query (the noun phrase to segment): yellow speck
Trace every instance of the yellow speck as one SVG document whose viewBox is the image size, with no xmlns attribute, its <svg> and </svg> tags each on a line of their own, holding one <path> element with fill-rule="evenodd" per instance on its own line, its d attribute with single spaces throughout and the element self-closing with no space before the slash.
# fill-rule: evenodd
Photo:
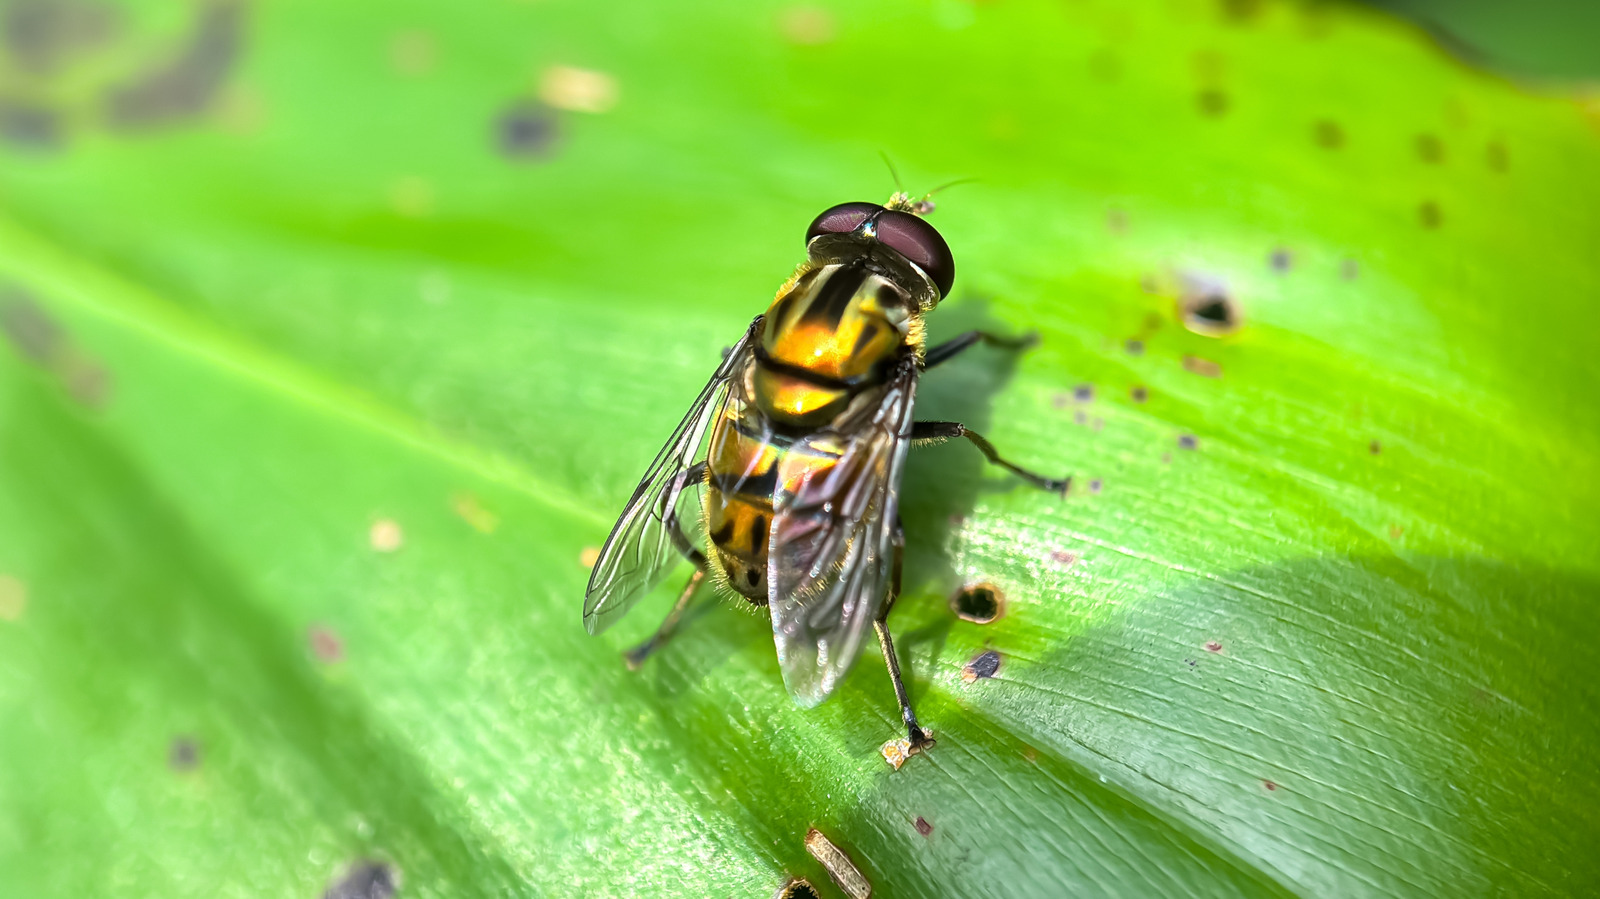
<svg viewBox="0 0 1600 899">
<path fill-rule="evenodd" d="M 435 67 L 438 55 L 436 42 L 432 35 L 423 31 L 412 30 L 399 33 L 391 40 L 389 47 L 390 60 L 395 69 L 403 75 L 416 76 L 428 73 Z"/>
<path fill-rule="evenodd" d="M 576 112 L 593 113 L 603 113 L 614 107 L 618 100 L 618 88 L 616 80 L 611 76 L 601 72 L 565 66 L 551 66 L 541 73 L 538 93 L 541 100 L 553 107 Z"/>
<path fill-rule="evenodd" d="M 410 218 L 424 218 L 432 212 L 434 203 L 434 188 L 428 181 L 416 176 L 403 176 L 392 183 L 389 190 L 389 198 L 391 206 L 398 214 Z"/>
<path fill-rule="evenodd" d="M 373 522 L 369 532 L 369 541 L 373 549 L 379 552 L 389 553 L 396 551 L 402 547 L 404 540 L 403 532 L 400 525 L 392 519 L 383 518 Z"/>
<path fill-rule="evenodd" d="M 483 507 L 476 497 L 469 493 L 462 492 L 455 495 L 452 500 L 452 506 L 456 514 L 476 530 L 485 534 L 491 534 L 497 529 L 499 522 L 498 516 Z"/>
<path fill-rule="evenodd" d="M 15 621 L 20 618 L 27 604 L 27 588 L 23 582 L 13 577 L 5 575 L 0 575 L 0 620 L 9 621 Z"/>
<path fill-rule="evenodd" d="M 584 547 L 580 554 L 580 562 L 586 568 L 593 568 L 599 558 L 600 552 L 599 548 L 593 547 Z"/>
</svg>

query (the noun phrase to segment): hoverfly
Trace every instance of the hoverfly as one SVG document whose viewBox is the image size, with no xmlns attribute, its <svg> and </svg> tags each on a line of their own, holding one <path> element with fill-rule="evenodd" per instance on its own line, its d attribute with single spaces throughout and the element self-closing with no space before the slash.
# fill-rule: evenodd
<svg viewBox="0 0 1600 899">
<path fill-rule="evenodd" d="M 913 751 L 931 744 L 912 710 L 886 621 L 900 588 L 903 534 L 896 507 L 904 462 L 911 444 L 966 437 L 991 461 L 1043 489 L 1064 494 L 1069 483 L 1036 475 L 1003 459 L 986 439 L 956 422 L 913 420 L 918 376 L 979 342 L 1018 350 L 1033 343 L 974 330 L 927 350 L 923 318 L 950 292 L 955 265 L 946 241 L 922 218 L 933 205 L 897 191 L 885 205 L 857 201 L 830 207 L 814 219 L 806 234 L 807 258 L 729 351 L 642 479 L 600 552 L 587 587 L 583 622 L 592 635 L 605 630 L 654 586 L 680 555 L 696 568 L 658 632 L 626 656 L 633 668 L 670 636 L 706 577 L 769 611 L 785 686 L 799 704 L 810 708 L 827 697 L 856 660 L 869 621 L 877 633 Z"/>
</svg>

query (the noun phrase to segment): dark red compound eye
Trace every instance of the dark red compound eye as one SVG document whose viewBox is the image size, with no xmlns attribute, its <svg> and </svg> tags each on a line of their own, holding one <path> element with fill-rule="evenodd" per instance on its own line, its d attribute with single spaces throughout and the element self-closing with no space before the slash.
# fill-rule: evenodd
<svg viewBox="0 0 1600 899">
<path fill-rule="evenodd" d="M 850 202 L 831 207 L 816 217 L 807 231 L 807 242 L 821 235 L 855 232 L 867 219 L 873 219 L 877 239 L 923 270 L 937 287 L 941 298 L 947 295 L 953 283 L 955 271 L 953 257 L 947 244 L 934 228 L 917 216 L 868 202 Z"/>
<path fill-rule="evenodd" d="M 849 233 L 855 231 L 865 220 L 873 215 L 884 211 L 884 207 L 878 204 L 867 202 L 851 202 L 834 206 L 826 210 L 816 217 L 808 229 L 806 237 L 807 244 L 818 235 L 834 233 Z"/>
<path fill-rule="evenodd" d="M 954 260 L 947 243 L 931 225 L 915 215 L 894 210 L 885 210 L 876 220 L 877 238 L 923 270 L 937 287 L 941 298 L 948 294 L 955 276 Z"/>
</svg>

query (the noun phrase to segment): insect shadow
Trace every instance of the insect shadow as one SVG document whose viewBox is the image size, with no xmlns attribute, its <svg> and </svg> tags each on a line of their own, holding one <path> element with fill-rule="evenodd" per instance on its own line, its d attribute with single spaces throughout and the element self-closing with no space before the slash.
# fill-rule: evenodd
<svg viewBox="0 0 1600 899">
<path fill-rule="evenodd" d="M 923 602 L 917 595 L 928 591 L 945 598 L 959 590 L 962 579 L 948 555 L 951 534 L 971 512 L 981 492 L 1033 489 L 1018 479 L 985 480 L 985 469 L 993 467 L 967 441 L 955 440 L 942 445 L 913 447 L 900 493 L 901 517 L 907 534 L 904 567 L 904 595 L 896 606 Z M 979 346 L 923 374 L 917 388 L 916 419 L 958 421 L 980 434 L 990 430 L 992 400 L 1010 381 L 1024 351 Z M 929 347 L 973 329 L 1001 336 L 1014 337 L 1028 333 L 1028 325 L 1003 322 L 992 315 L 989 297 L 968 291 L 957 301 L 942 307 L 928 317 Z M 903 665 L 913 650 L 926 644 L 935 658 L 941 654 L 948 631 L 957 617 L 944 605 L 921 626 L 896 635 Z M 999 450 L 1018 463 L 1038 468 L 1044 460 L 1021 458 L 1010 448 L 1000 445 Z M 916 618 L 905 608 L 898 608 L 890 623 Z"/>
</svg>

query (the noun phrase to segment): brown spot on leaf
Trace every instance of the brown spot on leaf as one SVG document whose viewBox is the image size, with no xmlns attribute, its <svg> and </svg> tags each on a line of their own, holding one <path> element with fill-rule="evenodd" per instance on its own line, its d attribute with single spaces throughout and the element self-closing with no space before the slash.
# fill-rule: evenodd
<svg viewBox="0 0 1600 899">
<path fill-rule="evenodd" d="M 1145 346 L 1143 340 L 1133 339 L 1128 339 L 1124 345 L 1125 350 L 1129 355 L 1140 356 L 1144 353 Z"/>
<path fill-rule="evenodd" d="M 400 881 L 399 872 L 392 866 L 382 861 L 363 860 L 353 863 L 343 876 L 328 887 L 321 899 L 390 899 L 396 894 Z"/>
<path fill-rule="evenodd" d="M 1382 448 L 1380 442 L 1375 439 L 1370 441 L 1368 449 L 1370 454 L 1376 455 L 1381 453 Z"/>
<path fill-rule="evenodd" d="M 1186 354 L 1182 359 L 1183 368 L 1191 373 L 1210 378 L 1221 378 L 1222 372 L 1219 364 L 1213 361 L 1192 355 Z"/>
<path fill-rule="evenodd" d="M 980 583 L 963 588 L 952 597 L 951 606 L 956 615 L 964 620 L 980 624 L 989 624 L 1004 614 L 1004 596 L 997 586 L 989 583 Z"/>
<path fill-rule="evenodd" d="M 934 828 L 924 817 L 918 816 L 914 822 L 914 827 L 919 834 L 925 837 L 930 836 Z"/>
<path fill-rule="evenodd" d="M 1229 109 L 1230 101 L 1228 95 L 1219 89 L 1206 89 L 1199 92 L 1197 96 L 1197 104 L 1203 115 L 1214 118 L 1224 116 Z"/>
<path fill-rule="evenodd" d="M 1442 211 L 1436 202 L 1429 200 L 1420 204 L 1418 208 L 1419 221 L 1424 228 L 1432 230 L 1438 228 L 1442 222 Z"/>
<path fill-rule="evenodd" d="M 1418 157 L 1425 163 L 1437 164 L 1443 161 L 1444 155 L 1444 146 L 1441 140 L 1433 134 L 1424 133 L 1418 135 L 1415 140 L 1415 146 Z"/>
<path fill-rule="evenodd" d="M 338 663 L 344 659 L 344 644 L 338 635 L 330 628 L 320 625 L 313 625 L 308 631 L 308 642 L 314 657 L 321 663 L 330 664 Z"/>
<path fill-rule="evenodd" d="M 1214 641 L 1209 641 L 1203 646 L 1206 650 L 1214 653 L 1218 653 L 1222 651 L 1223 647 L 1220 642 L 1213 640 Z"/>
<path fill-rule="evenodd" d="M 1344 145 L 1345 139 L 1343 129 L 1337 122 L 1324 119 L 1315 123 L 1314 130 L 1314 135 L 1316 143 L 1323 148 L 1333 150 L 1339 149 Z"/>
<path fill-rule="evenodd" d="M 1270 780 L 1263 780 L 1261 785 L 1269 792 L 1278 790 L 1279 785 Z"/>
<path fill-rule="evenodd" d="M 1501 174 L 1509 170 L 1509 154 L 1504 144 L 1497 141 L 1492 141 L 1486 147 L 1486 162 L 1491 170 Z"/>
<path fill-rule="evenodd" d="M 1130 396 L 1133 401 L 1137 403 L 1143 403 L 1147 401 L 1148 397 L 1148 392 L 1147 388 L 1141 385 L 1136 385 L 1130 389 Z"/>
<path fill-rule="evenodd" d="M 1078 562 L 1080 557 L 1076 554 L 1072 552 L 1058 549 L 1051 552 L 1050 557 L 1053 562 L 1062 567 L 1069 568 Z"/>
</svg>

